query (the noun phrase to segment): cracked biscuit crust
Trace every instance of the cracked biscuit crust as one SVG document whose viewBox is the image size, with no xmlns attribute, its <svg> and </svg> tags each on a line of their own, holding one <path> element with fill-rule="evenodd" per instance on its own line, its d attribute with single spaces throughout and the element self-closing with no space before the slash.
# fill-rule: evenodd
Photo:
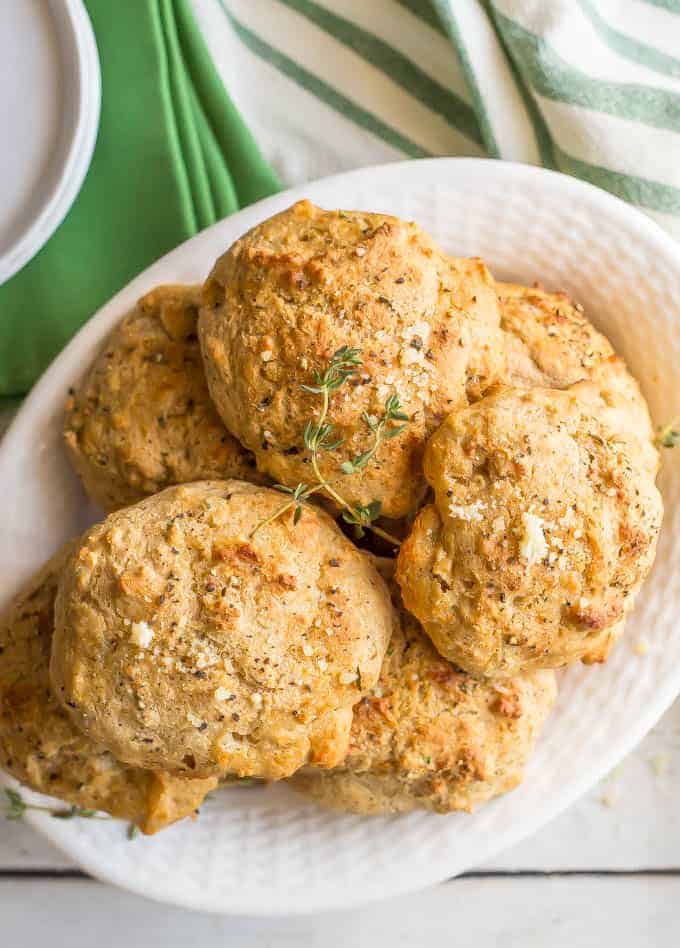
<svg viewBox="0 0 680 948">
<path fill-rule="evenodd" d="M 102 746 L 79 732 L 52 694 L 49 678 L 49 665 L 54 623 L 54 603 L 60 570 L 77 545 L 75 541 L 66 546 L 47 563 L 15 599 L 0 621 L 0 765 L 22 783 L 34 790 L 82 808 L 100 810 L 139 825 L 145 833 L 153 833 L 194 812 L 208 792 L 216 786 L 216 780 L 178 780 L 167 775 L 133 768 L 120 763 Z"/>
<path fill-rule="evenodd" d="M 295 525 L 291 511 L 265 524 L 285 503 L 285 494 L 237 481 L 203 482 L 175 487 L 113 515 L 87 533 L 67 563 L 60 586 L 51 674 L 55 690 L 80 728 L 132 765 L 160 768 L 179 775 L 207 777 L 228 774 L 276 779 L 288 776 L 308 760 L 333 767 L 346 753 L 352 707 L 376 680 L 391 632 L 392 615 L 387 589 L 369 559 L 349 542 L 325 513 L 308 505 Z"/>
<path fill-rule="evenodd" d="M 608 340 L 592 326 L 584 314 L 583 307 L 572 301 L 565 293 L 550 293 L 540 288 L 498 283 L 497 287 L 506 355 L 506 364 L 503 382 L 512 387 L 525 388 L 540 387 L 564 389 L 583 381 L 593 383 L 573 390 L 581 393 L 593 412 L 606 421 L 612 429 L 640 439 L 640 459 L 650 471 L 657 471 L 659 462 L 658 455 L 653 443 L 654 431 L 647 405 L 638 385 L 621 358 L 617 356 Z"/>
<path fill-rule="evenodd" d="M 69 456 L 90 497 L 107 511 L 134 503 L 173 484 L 203 479 L 233 477 L 258 482 L 264 480 L 256 471 L 254 458 L 227 432 L 209 397 L 197 335 L 199 287 L 168 285 L 158 287 L 145 295 L 112 333 L 84 379 L 68 399 L 64 435 Z"/>
<path fill-rule="evenodd" d="M 590 376 L 594 368 L 614 355 L 611 344 L 585 317 L 582 306 L 573 302 L 566 294 L 548 292 L 538 287 L 527 287 L 515 284 L 497 283 L 497 288 L 507 363 L 504 381 L 512 387 L 528 387 L 565 388 Z"/>
<path fill-rule="evenodd" d="M 399 555 L 397 576 L 406 605 L 419 619 L 441 653 L 471 674 L 508 677 L 533 668 L 557 667 L 577 660 L 604 661 L 622 626 L 622 622 L 652 564 L 663 510 L 653 475 L 640 459 L 638 440 L 613 430 L 592 413 L 581 383 L 566 391 L 501 389 L 468 408 L 451 415 L 428 444 L 424 470 L 435 492 L 435 502 L 422 510 Z"/>
<path fill-rule="evenodd" d="M 457 810 L 472 811 L 486 801 L 517 786 L 522 780 L 525 764 L 556 697 L 555 675 L 550 671 L 537 671 L 502 683 L 471 678 L 441 657 L 413 617 L 401 609 L 377 686 L 355 707 L 349 753 L 340 767 L 326 772 L 307 767 L 293 778 L 293 786 L 329 808 L 363 814 L 390 814 L 422 808 L 441 813 Z"/>
<path fill-rule="evenodd" d="M 255 454 L 259 469 L 289 487 L 309 480 L 309 466 L 303 442 L 304 425 L 318 410 L 320 398 L 301 389 L 341 346 L 360 348 L 363 364 L 358 374 L 331 397 L 330 414 L 343 445 L 322 456 L 322 473 L 335 478 L 340 463 L 366 450 L 371 433 L 362 420 L 362 412 L 380 417 L 386 399 L 396 392 L 411 422 L 399 437 L 384 442 L 371 464 L 358 473 L 342 478 L 342 492 L 352 504 L 380 500 L 384 516 L 397 519 L 416 509 L 423 494 L 422 455 L 426 439 L 452 409 L 478 397 L 501 373 L 503 355 L 494 282 L 482 261 L 447 258 L 418 226 L 390 216 L 352 211 L 325 211 L 304 200 L 253 229 L 236 242 L 217 262 L 207 282 L 198 326 L 210 392 L 228 429 Z"/>
</svg>

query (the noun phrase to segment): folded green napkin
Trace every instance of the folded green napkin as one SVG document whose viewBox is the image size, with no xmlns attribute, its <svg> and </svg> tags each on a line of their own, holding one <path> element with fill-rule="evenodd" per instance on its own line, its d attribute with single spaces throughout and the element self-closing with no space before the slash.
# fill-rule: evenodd
<svg viewBox="0 0 680 948">
<path fill-rule="evenodd" d="M 98 44 L 103 84 L 101 122 L 93 160 L 82 189 L 68 216 L 39 254 L 0 289 L 0 396 L 23 394 L 84 321 L 143 268 L 187 238 L 243 206 L 279 190 L 279 184 L 226 93 L 186 0 L 137 0 L 133 3 L 113 3 L 108 0 L 86 0 Z"/>
</svg>

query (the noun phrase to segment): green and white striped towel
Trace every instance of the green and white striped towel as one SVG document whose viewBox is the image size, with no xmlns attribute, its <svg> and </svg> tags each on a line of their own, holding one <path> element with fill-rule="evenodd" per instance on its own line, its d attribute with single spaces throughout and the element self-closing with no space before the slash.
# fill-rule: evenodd
<svg viewBox="0 0 680 948">
<path fill-rule="evenodd" d="M 680 239 L 680 0 L 192 0 L 194 10 L 224 83 L 267 158 L 285 184 L 292 185 L 343 170 L 402 158 L 438 155 L 487 156 L 548 166 L 588 180 L 639 206 Z"/>
</svg>

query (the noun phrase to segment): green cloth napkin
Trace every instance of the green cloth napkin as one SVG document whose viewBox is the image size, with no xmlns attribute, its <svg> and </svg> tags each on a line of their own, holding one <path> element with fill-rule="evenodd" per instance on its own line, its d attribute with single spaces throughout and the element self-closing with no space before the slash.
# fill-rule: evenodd
<svg viewBox="0 0 680 948">
<path fill-rule="evenodd" d="M 229 98 L 206 49 L 187 0 L 137 0 L 133 3 L 104 0 L 85 0 L 98 43 L 103 85 L 100 128 L 93 160 L 82 189 L 66 219 L 37 256 L 0 289 L 0 395 L 18 395 L 26 391 L 84 321 L 142 269 L 187 238 L 243 206 L 277 191 L 280 186 Z"/>
</svg>

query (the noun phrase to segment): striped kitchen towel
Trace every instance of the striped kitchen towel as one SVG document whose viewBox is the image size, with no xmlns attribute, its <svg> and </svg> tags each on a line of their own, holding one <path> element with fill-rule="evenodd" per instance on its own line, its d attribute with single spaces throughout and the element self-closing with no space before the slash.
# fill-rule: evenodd
<svg viewBox="0 0 680 948">
<path fill-rule="evenodd" d="M 680 0 L 191 0 L 194 12 L 226 87 L 264 154 L 284 184 L 292 185 L 338 171 L 401 158 L 440 155 L 485 156 L 545 165 L 590 181 L 637 205 L 680 238 Z"/>
</svg>

